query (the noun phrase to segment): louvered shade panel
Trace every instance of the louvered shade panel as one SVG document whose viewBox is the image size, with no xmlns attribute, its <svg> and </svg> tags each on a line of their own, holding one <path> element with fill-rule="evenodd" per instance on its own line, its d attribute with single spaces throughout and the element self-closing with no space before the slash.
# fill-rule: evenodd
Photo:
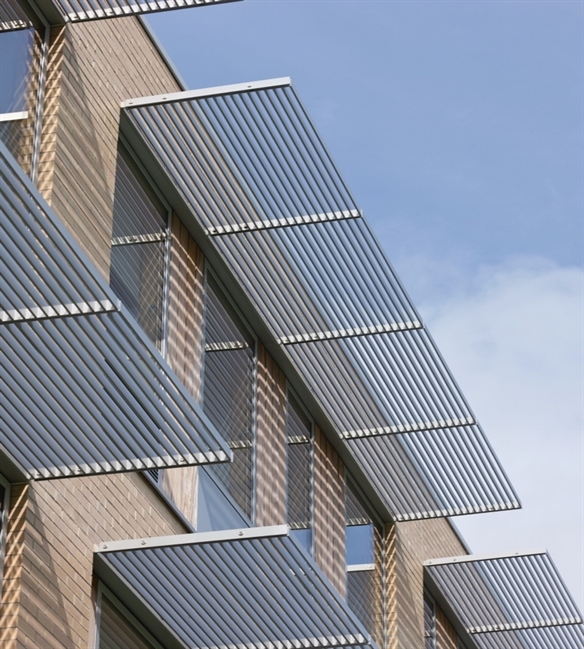
<svg viewBox="0 0 584 649">
<path fill-rule="evenodd" d="M 425 562 L 426 581 L 431 589 L 445 600 L 476 646 L 482 649 L 579 649 L 584 646 L 584 626 L 582 617 L 546 551 L 500 557 L 486 558 L 467 556 L 435 560 Z"/>
<path fill-rule="evenodd" d="M 403 520 L 518 508 L 518 499 L 464 398 L 351 195 L 287 78 L 129 101 L 124 104 L 125 115 L 182 196 L 289 357 L 396 520 Z"/>
<path fill-rule="evenodd" d="M 154 616 L 188 649 L 251 647 L 258 649 L 314 647 L 335 647 L 372 644 L 370 637 L 339 595 L 310 558 L 289 535 L 286 526 L 274 528 L 260 528 L 178 536 L 129 542 L 105 543 L 97 547 L 95 567 L 97 573 L 112 590 L 121 582 L 130 588 Z"/>
<path fill-rule="evenodd" d="M 4 148 L 0 148 L 0 166 L 4 182 L 0 190 L 1 223 L 0 252 L 1 287 L 0 304 L 0 342 L 3 360 L 0 383 L 2 426 L 0 448 L 30 478 L 37 479 L 228 461 L 231 451 L 126 310 L 120 307 L 112 292 Z"/>
<path fill-rule="evenodd" d="M 42 8 L 47 10 L 48 18 L 52 24 L 59 24 L 71 22 L 78 22 L 119 17 L 153 13 L 170 10 L 217 5 L 239 0 L 44 0 Z M 0 31 L 20 29 L 29 22 L 15 0 L 2 0 L 2 6 L 0 10 Z"/>
</svg>

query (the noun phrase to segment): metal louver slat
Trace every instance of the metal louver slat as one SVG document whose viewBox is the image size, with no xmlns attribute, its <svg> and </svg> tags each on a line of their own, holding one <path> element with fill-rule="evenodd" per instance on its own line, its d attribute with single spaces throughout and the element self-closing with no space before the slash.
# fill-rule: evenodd
<svg viewBox="0 0 584 649">
<path fill-rule="evenodd" d="M 453 378 L 325 148 L 288 79 L 268 81 L 127 101 L 123 112 L 192 211 L 306 384 L 396 520 L 404 520 L 518 508 L 518 498 Z"/>
<path fill-rule="evenodd" d="M 4 182 L 0 190 L 1 224 L 0 251 L 0 344 L 4 363 L 0 375 L 0 409 L 3 424 L 0 449 L 16 463 L 25 477 L 38 479 L 229 461 L 230 450 L 126 310 L 119 306 L 116 298 L 5 149 L 0 147 L 0 172 Z"/>
<path fill-rule="evenodd" d="M 288 527 L 258 528 L 105 543 L 96 546 L 95 567 L 98 576 L 113 590 L 120 582 L 131 589 L 146 607 L 184 647 L 189 649 L 254 647 L 258 649 L 280 647 L 287 649 L 371 645 L 375 646 L 361 624 L 313 562 L 288 534 Z"/>
<path fill-rule="evenodd" d="M 443 598 L 476 646 L 482 649 L 560 649 L 580 649 L 584 644 L 584 621 L 547 552 L 537 552 L 494 557 L 465 556 L 434 560 L 425 562 L 425 577 L 427 585 L 436 596 Z"/>
</svg>

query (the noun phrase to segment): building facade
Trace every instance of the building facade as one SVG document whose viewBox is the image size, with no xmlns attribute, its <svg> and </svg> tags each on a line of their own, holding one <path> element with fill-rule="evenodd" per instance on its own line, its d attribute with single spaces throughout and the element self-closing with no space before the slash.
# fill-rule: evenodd
<svg viewBox="0 0 584 649">
<path fill-rule="evenodd" d="M 546 552 L 487 558 L 472 555 L 450 519 L 457 515 L 518 509 L 520 502 L 472 413 L 287 78 L 193 91 L 186 90 L 138 14 L 216 2 L 161 0 L 3 0 L 0 8 L 1 274 L 0 333 L 2 337 L 0 479 L 2 561 L 0 644 L 8 649 L 186 649 L 224 647 L 283 648 L 365 646 L 392 649 L 574 649 L 584 646 L 582 619 Z"/>
</svg>

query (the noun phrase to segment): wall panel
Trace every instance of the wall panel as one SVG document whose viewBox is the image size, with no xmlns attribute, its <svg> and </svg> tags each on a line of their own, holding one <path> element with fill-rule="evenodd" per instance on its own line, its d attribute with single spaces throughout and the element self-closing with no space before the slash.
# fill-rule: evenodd
<svg viewBox="0 0 584 649">
<path fill-rule="evenodd" d="M 260 526 L 278 525 L 286 523 L 286 380 L 284 375 L 260 342 L 258 346 L 257 383 L 257 424 L 256 447 L 256 494 L 255 525 Z"/>
<path fill-rule="evenodd" d="M 385 553 L 386 624 L 388 632 L 388 649 L 418 649 L 424 645 L 423 630 L 423 561 L 434 558 L 468 554 L 447 519 L 431 519 L 431 520 L 407 522 L 386 526 Z M 447 644 L 444 649 L 451 649 Z"/>
<path fill-rule="evenodd" d="M 442 610 L 436 606 L 436 621 L 437 643 L 437 649 L 457 649 L 457 635 L 455 629 L 450 623 Z"/>
<path fill-rule="evenodd" d="M 344 466 L 339 456 L 319 428 L 315 426 L 314 433 L 314 537 L 315 557 L 316 561 L 338 591 L 344 596 L 346 592 L 345 557 L 345 477 Z"/>
<path fill-rule="evenodd" d="M 204 282 L 204 259 L 203 254 L 178 217 L 174 214 L 172 219 L 168 287 L 167 361 L 193 397 L 200 403 L 202 356 Z M 188 520 L 196 526 L 198 482 L 198 467 L 185 467 L 161 471 L 161 486 Z"/>
</svg>

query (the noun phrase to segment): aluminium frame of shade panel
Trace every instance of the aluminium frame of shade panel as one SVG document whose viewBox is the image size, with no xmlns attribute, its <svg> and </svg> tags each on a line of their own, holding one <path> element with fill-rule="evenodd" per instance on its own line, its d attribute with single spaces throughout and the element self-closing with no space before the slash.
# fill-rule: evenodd
<svg viewBox="0 0 584 649">
<path fill-rule="evenodd" d="M 29 480 L 229 461 L 232 452 L 147 338 L 119 302 L 88 259 L 6 149 L 0 145 L 0 170 L 4 183 L 0 191 L 0 216 L 3 235 L 0 239 L 0 338 L 4 361 L 0 384 L 3 426 L 2 450 Z"/>
<path fill-rule="evenodd" d="M 396 521 L 518 508 L 520 503 L 478 423 L 324 146 L 287 77 L 282 79 L 129 100 L 122 104 L 124 115 L 191 211 L 323 409 L 339 435 L 368 476 Z"/>
</svg>

